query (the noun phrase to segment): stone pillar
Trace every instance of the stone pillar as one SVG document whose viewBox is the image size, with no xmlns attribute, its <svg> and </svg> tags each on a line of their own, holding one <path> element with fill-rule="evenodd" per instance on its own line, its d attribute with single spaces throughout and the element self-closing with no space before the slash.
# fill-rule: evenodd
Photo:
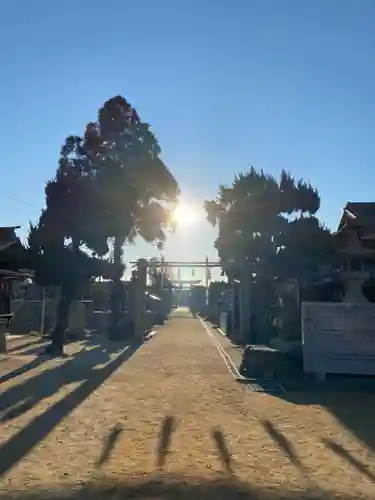
<svg viewBox="0 0 375 500">
<path fill-rule="evenodd" d="M 86 309 L 85 304 L 81 301 L 75 301 L 71 303 L 68 324 L 69 332 L 78 335 L 83 335 L 86 325 Z"/>
<path fill-rule="evenodd" d="M 134 337 L 135 341 L 142 343 L 144 339 L 144 335 L 146 323 L 145 293 L 146 289 L 147 277 L 147 259 L 139 259 L 138 264 L 137 277 L 135 282 L 134 299 Z"/>
<path fill-rule="evenodd" d="M 342 302 L 351 303 L 369 303 L 363 293 L 362 287 L 365 282 L 369 277 L 369 273 L 360 271 L 347 271 L 342 273 L 344 280 L 346 288 L 346 292 Z"/>
</svg>

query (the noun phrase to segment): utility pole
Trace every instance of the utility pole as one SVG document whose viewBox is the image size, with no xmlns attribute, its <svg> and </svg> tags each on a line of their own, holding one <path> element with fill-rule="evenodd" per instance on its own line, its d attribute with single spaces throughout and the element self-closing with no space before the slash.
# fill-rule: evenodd
<svg viewBox="0 0 375 500">
<path fill-rule="evenodd" d="M 145 296 L 147 276 L 147 260 L 143 259 L 139 259 L 137 269 L 137 277 L 135 283 L 134 297 L 135 301 L 134 306 L 134 337 L 137 342 L 142 343 L 144 339 L 145 326 L 146 326 L 145 322 L 146 306 Z"/>
<path fill-rule="evenodd" d="M 161 269 L 161 293 L 162 293 L 164 286 L 164 275 L 165 269 L 162 265 Z M 160 258 L 161 264 L 163 264 L 165 261 L 165 259 L 162 252 L 161 251 Z"/>
<path fill-rule="evenodd" d="M 206 266 L 205 269 L 205 282 L 206 288 L 205 297 L 206 307 L 208 304 L 208 296 L 209 278 L 209 268 L 208 261 L 208 257 L 206 254 L 205 259 Z"/>
<path fill-rule="evenodd" d="M 207 289 L 209 285 L 209 268 L 208 261 L 208 257 L 206 254 L 205 259 L 205 285 Z"/>
</svg>

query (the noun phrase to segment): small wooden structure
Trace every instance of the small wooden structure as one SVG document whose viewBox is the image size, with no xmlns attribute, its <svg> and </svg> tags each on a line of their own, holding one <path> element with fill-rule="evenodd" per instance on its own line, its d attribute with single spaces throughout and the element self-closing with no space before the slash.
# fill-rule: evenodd
<svg viewBox="0 0 375 500">
<path fill-rule="evenodd" d="M 16 267 L 11 261 L 12 251 L 15 246 L 21 245 L 20 241 L 15 232 L 20 226 L 8 226 L 6 227 L 0 227 L 0 352 L 6 352 L 6 330 L 13 316 L 11 309 L 11 304 L 12 282 L 15 280 L 24 280 L 27 274 L 27 272 Z"/>
</svg>

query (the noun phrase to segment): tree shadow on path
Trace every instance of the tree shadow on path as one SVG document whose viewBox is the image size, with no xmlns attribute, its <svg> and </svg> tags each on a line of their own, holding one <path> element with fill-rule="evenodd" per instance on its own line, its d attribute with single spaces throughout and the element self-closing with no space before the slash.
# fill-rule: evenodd
<svg viewBox="0 0 375 500">
<path fill-rule="evenodd" d="M 232 463 L 233 462 L 231 454 L 228 447 L 223 433 L 220 428 L 212 429 L 211 435 L 217 448 L 220 460 L 226 472 L 231 475 L 234 474 Z"/>
<path fill-rule="evenodd" d="M 88 483 L 83 486 L 77 487 L 65 488 L 55 491 L 51 487 L 44 491 L 34 491 L 30 489 L 26 491 L 0 493 L 0 500 L 61 500 L 120 500 L 124 499 L 151 500 L 195 500 L 199 499 L 216 500 L 289 500 L 348 500 L 357 500 L 357 495 L 341 495 L 337 492 L 325 491 L 317 489 L 309 490 L 288 490 L 280 485 L 279 488 L 265 488 L 258 485 L 251 485 L 240 481 L 233 476 L 213 476 L 210 480 L 201 477 L 183 476 L 161 473 L 136 476 L 129 480 L 117 481 L 110 477 Z"/>
<path fill-rule="evenodd" d="M 51 396 L 59 390 L 62 386 L 88 378 L 95 365 L 108 361 L 107 355 L 100 350 L 99 345 L 92 350 L 82 350 L 69 360 L 65 360 L 60 364 L 51 368 L 47 366 L 40 372 L 33 376 L 23 379 L 21 382 L 10 387 L 3 392 L 0 403 L 0 421 L 6 421 L 17 417 L 37 404 L 43 399 Z M 48 356 L 43 356 L 35 359 L 16 370 L 12 371 L 9 375 L 18 376 L 51 360 Z"/>
<path fill-rule="evenodd" d="M 298 468 L 302 470 L 303 466 L 298 456 L 292 443 L 286 438 L 282 432 L 277 429 L 269 420 L 265 419 L 261 421 L 261 424 L 267 433 L 275 442 L 281 450 L 289 459 L 292 464 Z"/>
<path fill-rule="evenodd" d="M 166 416 L 163 421 L 161 427 L 159 435 L 157 450 L 157 461 L 156 461 L 158 469 L 162 469 L 165 463 L 167 455 L 170 453 L 170 447 L 172 435 L 176 429 L 177 425 L 176 420 L 174 416 Z"/>
<path fill-rule="evenodd" d="M 370 481 L 375 483 L 375 476 L 368 468 L 368 467 L 359 460 L 352 456 L 349 451 L 348 451 L 341 445 L 329 439 L 324 439 L 322 440 L 326 447 L 342 459 L 346 461 L 351 464 L 353 468 L 366 477 Z"/>
<path fill-rule="evenodd" d="M 46 348 L 50 343 L 51 342 L 46 341 L 36 346 L 29 346 L 27 349 L 25 346 L 25 350 L 19 351 L 15 353 L 18 356 L 30 356 L 34 355 L 41 356 L 45 356 L 45 352 Z"/>
<path fill-rule="evenodd" d="M 119 438 L 123 431 L 123 428 L 121 424 L 118 424 L 112 428 L 104 443 L 103 449 L 101 454 L 96 464 L 96 467 L 99 468 L 103 466 L 108 460 Z"/>
<path fill-rule="evenodd" d="M 37 339 L 26 342 L 25 343 L 14 346 L 7 348 L 7 354 L 11 353 L 15 353 L 19 354 L 24 355 L 23 349 L 25 349 L 29 347 L 34 346 L 37 344 L 41 345 L 45 345 L 46 342 L 41 338 L 37 338 Z"/>
<path fill-rule="evenodd" d="M 293 390 L 273 395 L 296 405 L 309 405 L 320 406 L 324 408 L 329 412 L 344 426 L 369 448 L 375 453 L 375 437 L 373 417 L 375 410 L 375 394 L 371 388 L 361 387 L 354 388 L 349 385 L 347 389 L 340 385 L 337 389 L 334 382 L 328 382 L 320 386 L 307 387 L 305 390 Z"/>
<path fill-rule="evenodd" d="M 0 401 L 0 421 L 6 421 L 17 417 L 37 404 L 42 400 L 53 395 L 65 385 L 84 380 L 90 377 L 93 369 L 97 366 L 105 364 L 111 360 L 111 355 L 115 354 L 125 347 L 129 347 L 129 344 L 109 344 L 105 346 L 92 339 L 88 339 L 79 345 L 80 350 L 72 355 L 57 359 L 59 364 L 52 367 L 46 365 L 43 370 L 31 377 L 25 378 L 21 382 L 10 387 L 3 392 Z M 46 355 L 37 358 L 8 373 L 0 380 L 5 381 L 21 375 L 45 363 L 51 362 L 51 358 Z"/>
<path fill-rule="evenodd" d="M 22 364 L 21 366 L 17 368 L 6 373 L 0 377 L 0 383 L 4 383 L 15 378 L 24 374 L 38 367 L 49 359 L 50 358 L 44 357 L 37 357 L 30 361 L 30 362 Z"/>
<path fill-rule="evenodd" d="M 86 356 L 92 355 L 92 363 L 88 357 L 82 373 L 82 366 L 85 361 L 85 356 L 81 355 L 76 356 L 73 360 L 34 377 L 40 380 L 34 388 L 41 391 L 41 397 L 35 392 L 31 400 L 29 391 L 33 384 L 31 380 L 12 388 L 7 391 L 2 399 L 2 405 L 11 402 L 16 403 L 16 397 L 23 397 L 27 407 L 36 404 L 40 399 L 51 395 L 59 389 L 62 385 L 73 382 L 83 380 L 82 384 L 62 399 L 51 406 L 43 413 L 35 418 L 23 428 L 5 442 L 0 448 L 0 477 L 3 476 L 42 440 L 71 412 L 77 407 L 128 359 L 139 349 L 140 345 L 128 346 L 118 354 L 116 358 L 108 362 L 108 353 L 102 350 L 98 353 L 89 350 Z M 104 362 L 107 360 L 107 364 L 101 368 L 93 368 Z"/>
</svg>

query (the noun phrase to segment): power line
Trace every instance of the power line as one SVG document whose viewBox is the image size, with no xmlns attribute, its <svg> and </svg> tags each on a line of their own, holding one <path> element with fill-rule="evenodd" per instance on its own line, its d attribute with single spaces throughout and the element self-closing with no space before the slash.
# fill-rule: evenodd
<svg viewBox="0 0 375 500">
<path fill-rule="evenodd" d="M 1 184 L 0 186 L 1 194 L 6 197 L 13 200 L 21 203 L 27 205 L 29 205 L 29 202 L 22 199 L 9 193 L 10 192 L 5 191 L 3 186 Z"/>
</svg>

